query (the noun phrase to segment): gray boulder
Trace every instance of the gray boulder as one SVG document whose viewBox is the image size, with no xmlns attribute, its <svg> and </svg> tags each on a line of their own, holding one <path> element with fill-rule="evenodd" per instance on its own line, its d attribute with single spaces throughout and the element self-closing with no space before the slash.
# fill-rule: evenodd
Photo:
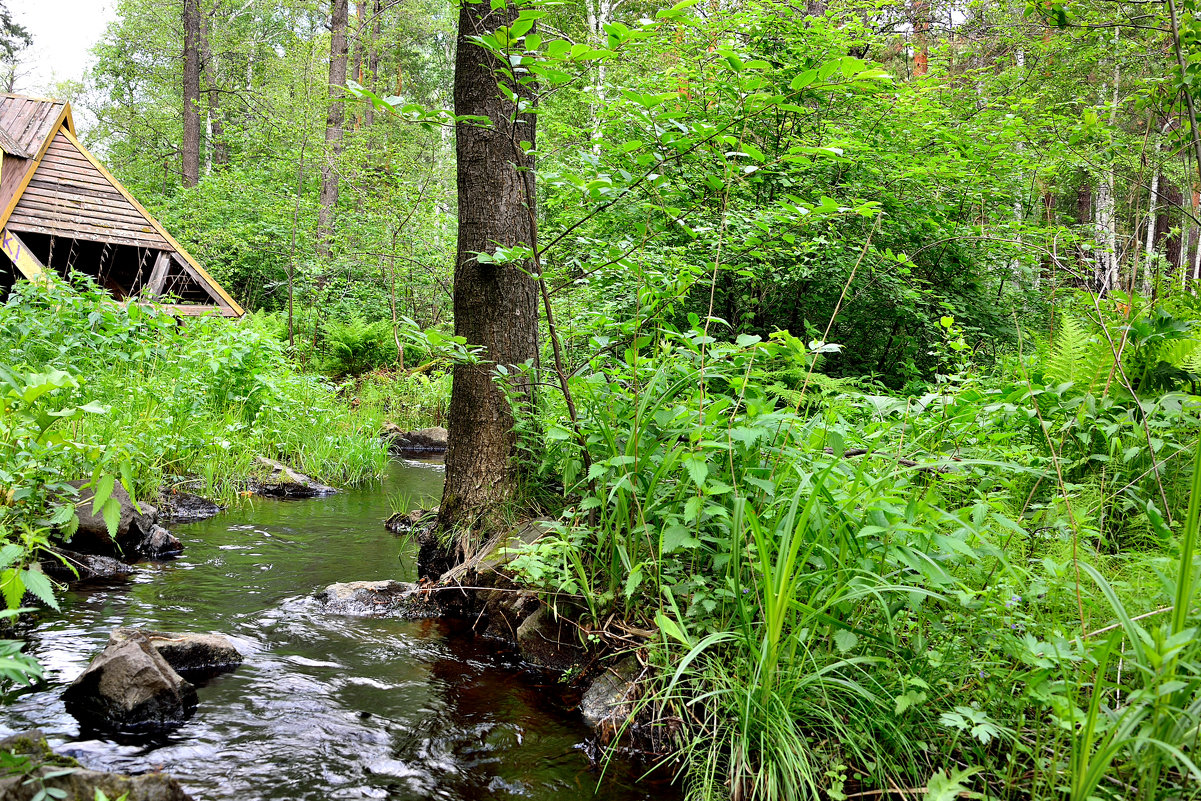
<svg viewBox="0 0 1201 801">
<path fill-rule="evenodd" d="M 448 443 L 448 431 L 442 427 L 433 427 L 409 431 L 404 431 L 393 424 L 389 423 L 384 426 L 381 436 L 389 441 L 390 450 L 397 453 L 439 453 L 446 451 Z"/>
<path fill-rule="evenodd" d="M 425 529 L 433 527 L 436 523 L 439 510 L 439 506 L 429 510 L 418 509 L 407 512 L 398 512 L 389 517 L 385 522 L 385 529 L 396 534 L 408 534 L 420 536 Z"/>
<path fill-rule="evenodd" d="M 117 646 L 129 641 L 144 638 L 155 651 L 178 673 L 187 677 L 206 677 L 233 670 L 243 662 L 242 655 L 228 638 L 220 635 L 187 633 L 181 634 L 154 631 L 123 627 L 110 632 L 109 647 Z"/>
<path fill-rule="evenodd" d="M 556 671 L 564 671 L 581 662 L 586 654 L 579 642 L 576 628 L 561 618 L 556 618 L 548 607 L 540 606 L 525 619 L 516 630 L 516 646 L 522 658 L 527 662 L 538 667 Z"/>
<path fill-rule="evenodd" d="M 120 509 L 115 534 L 110 536 L 108 526 L 101 514 L 92 512 L 94 494 L 91 488 L 81 489 L 75 503 L 79 524 L 74 534 L 60 539 L 79 552 L 133 560 L 139 558 L 162 559 L 182 552 L 182 543 L 158 524 L 159 512 L 156 507 L 145 502 L 135 504 L 121 484 L 117 482 L 110 497 L 117 502 Z M 77 488 L 81 488 L 85 481 L 71 482 Z"/>
<path fill-rule="evenodd" d="M 584 692 L 581 698 L 579 709 L 585 722 L 602 744 L 607 744 L 613 740 L 631 715 L 638 691 L 637 680 L 641 668 L 634 657 L 627 657 L 598 675 Z"/>
<path fill-rule="evenodd" d="M 129 801 L 192 801 L 178 781 L 163 773 L 149 773 L 133 777 L 112 773 L 85 769 L 75 760 L 53 752 L 41 731 L 34 730 L 10 736 L 0 741 L 0 749 L 29 760 L 23 768 L 0 778 L 0 801 L 31 801 L 41 793 L 43 789 L 62 791 L 62 796 L 52 791 L 51 796 L 64 798 L 70 801 L 93 801 L 98 789 L 111 799 L 125 798 Z"/>
<path fill-rule="evenodd" d="M 363 581 L 332 584 L 317 593 L 314 598 L 324 611 L 335 614 L 360 617 L 392 617 L 414 619 L 441 617 L 444 611 L 433 593 L 428 593 L 415 584 L 390 580 L 380 581 Z"/>
<path fill-rule="evenodd" d="M 257 455 L 255 462 L 266 471 L 264 478 L 249 481 L 249 490 L 253 493 L 270 497 L 287 498 L 306 498 L 323 496 L 338 493 L 337 489 L 323 484 L 302 473 L 296 471 L 280 462 Z"/>
<path fill-rule="evenodd" d="M 141 632 L 134 632 L 117 642 L 111 642 L 67 688 L 63 696 L 67 711 L 83 723 L 102 729 L 125 731 L 153 731 L 171 728 L 185 722 L 194 711 L 197 703 L 195 688 L 178 674 L 151 644 L 150 638 Z"/>
</svg>

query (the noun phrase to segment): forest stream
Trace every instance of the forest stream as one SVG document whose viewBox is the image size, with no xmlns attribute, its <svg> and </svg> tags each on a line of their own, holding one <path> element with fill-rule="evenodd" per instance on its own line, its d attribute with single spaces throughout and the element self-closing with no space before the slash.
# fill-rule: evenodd
<svg viewBox="0 0 1201 801">
<path fill-rule="evenodd" d="M 44 613 L 30 633 L 31 650 L 46 668 L 47 682 L 14 698 L 0 716 L 0 734 L 39 727 L 57 749 L 94 768 L 135 774 L 160 768 L 176 776 L 197 799 L 464 799 L 492 798 L 628 800 L 676 798 L 667 784 L 641 782 L 630 767 L 611 765 L 602 780 L 581 749 L 588 734 L 578 715 L 561 702 L 552 678 L 528 671 L 488 643 L 446 621 L 343 618 L 322 613 L 307 600 L 313 592 L 333 582 L 415 577 L 412 545 L 382 528 L 394 498 L 418 504 L 439 497 L 444 474 L 438 464 L 393 463 L 383 482 L 322 499 L 279 501 L 257 498 L 203 522 L 172 527 L 186 546 L 182 557 L 169 563 L 142 565 L 130 584 L 65 592 L 62 614 Z M 199 687 L 199 708 L 186 726 L 154 739 L 116 741 L 85 731 L 64 709 L 60 692 L 105 645 L 110 631 L 121 626 L 226 634 L 246 656 L 244 665 Z"/>
</svg>

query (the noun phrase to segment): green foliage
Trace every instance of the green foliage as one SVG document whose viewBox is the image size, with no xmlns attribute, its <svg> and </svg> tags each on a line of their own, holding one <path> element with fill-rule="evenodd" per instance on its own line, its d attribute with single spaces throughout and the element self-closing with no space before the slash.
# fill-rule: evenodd
<svg viewBox="0 0 1201 801">
<path fill-rule="evenodd" d="M 377 436 L 381 420 L 369 412 L 352 412 L 327 383 L 296 371 L 266 321 L 251 319 L 239 323 L 217 318 L 194 319 L 183 324 L 156 309 L 112 304 L 106 293 L 85 282 L 76 291 L 57 283 L 44 290 L 22 282 L 0 311 L 0 362 L 11 365 L 14 373 L 49 369 L 57 382 L 55 391 L 38 395 L 44 420 L 55 420 L 59 433 L 39 437 L 35 426 L 0 468 L 34 470 L 27 490 L 14 483 L 25 503 L 21 517 L 31 525 L 64 524 L 46 506 L 68 480 L 90 477 L 94 486 L 111 488 L 114 474 L 131 490 L 154 497 L 164 485 L 184 481 L 208 494 L 228 500 L 234 497 L 256 454 L 282 459 L 325 481 L 350 484 L 378 475 L 386 457 Z M 103 506 L 108 493 L 97 491 L 97 501 Z"/>
</svg>

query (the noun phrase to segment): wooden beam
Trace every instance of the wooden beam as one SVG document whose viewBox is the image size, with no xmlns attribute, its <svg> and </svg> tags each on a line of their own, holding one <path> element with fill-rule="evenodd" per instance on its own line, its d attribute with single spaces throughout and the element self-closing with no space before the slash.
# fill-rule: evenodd
<svg viewBox="0 0 1201 801">
<path fill-rule="evenodd" d="M 6 228 L 0 230 L 0 248 L 16 266 L 21 273 L 29 280 L 33 281 L 46 280 L 46 268 L 40 261 L 28 248 L 16 233 Z"/>
<path fill-rule="evenodd" d="M 171 261 L 170 253 L 164 251 L 160 251 L 155 261 L 149 278 L 144 290 L 150 297 L 155 298 L 161 297 Z"/>
<path fill-rule="evenodd" d="M 212 279 L 207 277 L 207 272 L 204 278 L 197 272 L 197 268 L 183 257 L 180 253 L 176 252 L 172 256 L 177 265 L 216 301 L 221 309 L 233 310 L 223 293 L 219 294 L 213 291 L 215 284 L 211 283 Z M 236 316 L 240 316 L 241 312 L 240 308 L 236 310 Z"/>
</svg>

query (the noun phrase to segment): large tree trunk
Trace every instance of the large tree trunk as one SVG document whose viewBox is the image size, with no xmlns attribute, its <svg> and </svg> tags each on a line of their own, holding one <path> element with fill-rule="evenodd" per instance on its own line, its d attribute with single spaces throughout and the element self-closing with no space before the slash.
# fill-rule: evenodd
<svg viewBox="0 0 1201 801">
<path fill-rule="evenodd" d="M 334 211 L 339 193 L 338 163 L 342 148 L 344 117 L 344 103 L 348 56 L 347 26 L 348 22 L 348 0 L 331 0 L 331 42 L 329 76 L 329 105 L 325 137 L 325 149 L 321 172 L 321 186 L 317 236 L 317 254 L 323 259 L 329 259 Z"/>
<path fill-rule="evenodd" d="M 453 291 L 454 331 L 471 345 L 484 347 L 481 365 L 455 365 L 448 419 L 449 436 L 444 493 L 439 513 L 442 527 L 486 523 L 517 490 L 519 473 L 513 415 L 502 388 L 494 381 L 498 367 L 506 369 L 508 389 L 523 405 L 532 403 L 533 386 L 514 367 L 538 358 L 537 285 L 530 275 L 531 264 L 480 264 L 476 252 L 496 252 L 497 246 L 534 245 L 532 194 L 533 180 L 527 183 L 517 165 L 528 160 L 515 151 L 515 141 L 535 142 L 535 116 L 523 113 L 514 124 L 515 107 L 498 92 L 498 62 L 469 39 L 512 24 L 517 15 L 514 4 L 490 11 L 488 4 L 462 4 L 460 13 L 454 85 L 455 114 L 484 116 L 493 121 L 491 128 L 463 122 L 457 125 L 458 248 Z M 526 98 L 531 96 L 527 88 L 511 87 Z"/>
<path fill-rule="evenodd" d="M 183 0 L 184 53 L 183 90 L 183 134 L 181 151 L 182 159 L 182 184 L 186 187 L 196 186 L 199 179 L 199 167 L 200 119 L 199 110 L 200 88 L 200 60 L 198 47 L 201 27 L 199 0 Z"/>
</svg>

